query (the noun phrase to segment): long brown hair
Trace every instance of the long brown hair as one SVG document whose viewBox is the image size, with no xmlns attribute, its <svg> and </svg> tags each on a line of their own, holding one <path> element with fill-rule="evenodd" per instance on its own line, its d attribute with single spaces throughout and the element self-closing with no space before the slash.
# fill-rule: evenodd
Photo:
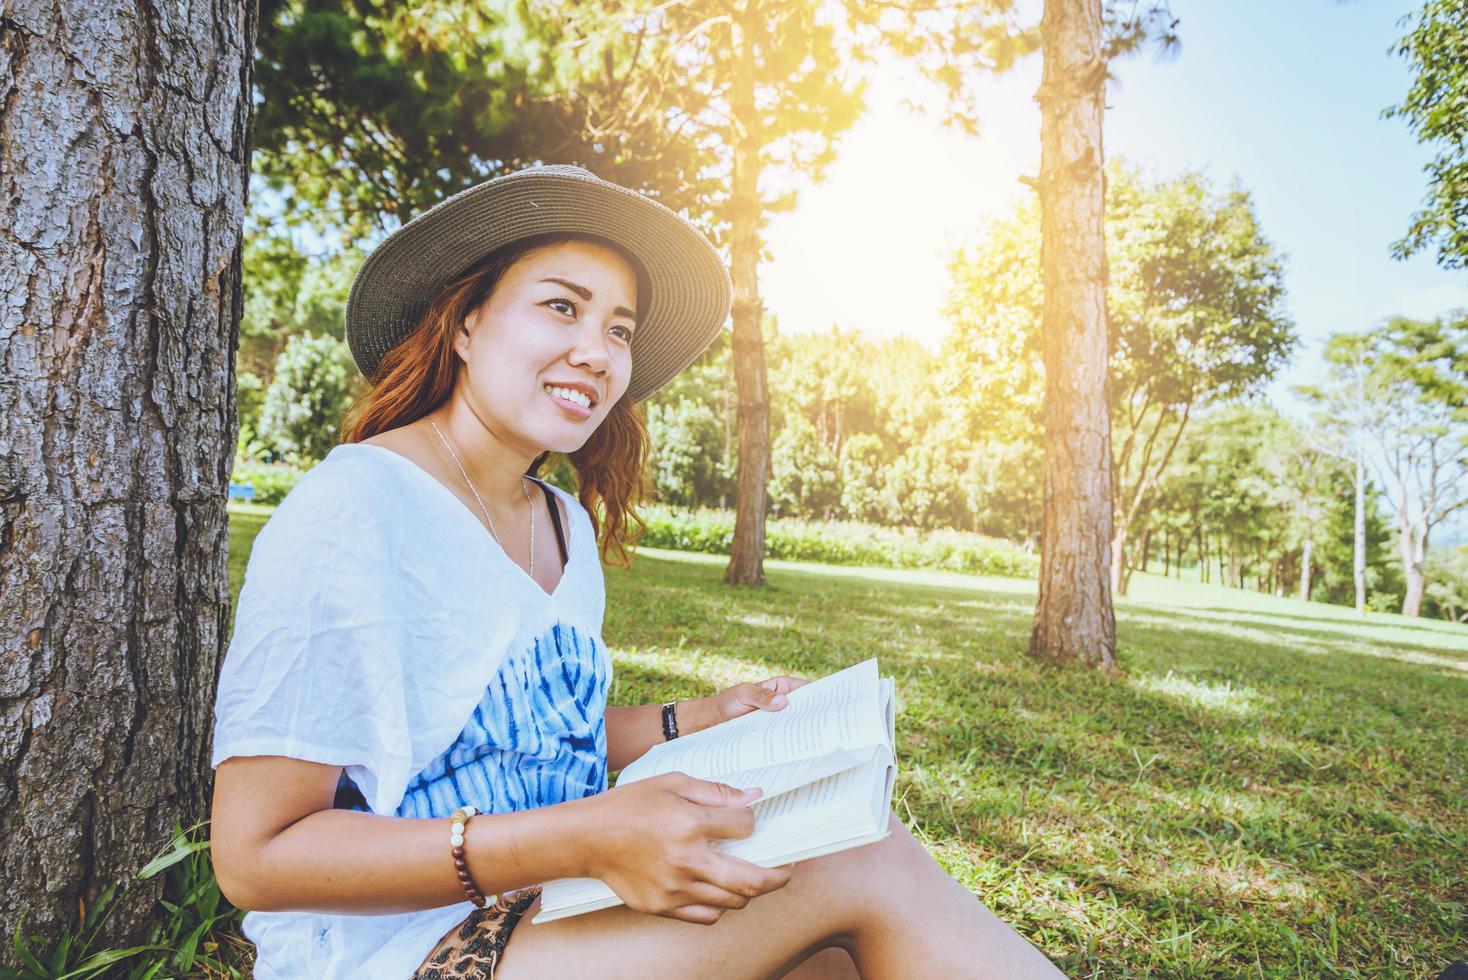
<svg viewBox="0 0 1468 980">
<path fill-rule="evenodd" d="M 589 241 L 615 249 L 637 273 L 639 312 L 647 306 L 646 276 L 636 258 L 612 243 L 591 236 L 554 234 L 522 238 L 490 253 L 444 287 L 432 301 L 414 330 L 383 357 L 367 391 L 347 412 L 338 435 L 341 442 L 357 442 L 420 419 L 444 403 L 453 392 L 459 361 L 454 348 L 455 333 L 466 317 L 486 301 L 511 265 L 531 251 L 572 241 Z M 635 509 L 651 488 L 645 471 L 649 442 L 643 409 L 623 394 L 583 446 L 567 455 L 576 475 L 578 499 L 589 514 L 603 560 L 626 568 L 630 561 L 627 551 L 646 527 Z M 526 474 L 535 477 L 551 454 L 548 450 L 533 461 Z"/>
</svg>

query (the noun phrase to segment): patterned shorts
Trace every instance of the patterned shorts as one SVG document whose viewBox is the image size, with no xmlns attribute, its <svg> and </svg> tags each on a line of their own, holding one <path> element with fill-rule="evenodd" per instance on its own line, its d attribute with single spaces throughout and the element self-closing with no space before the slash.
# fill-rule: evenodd
<svg viewBox="0 0 1468 980">
<path fill-rule="evenodd" d="M 445 935 L 413 974 L 412 980 L 458 980 L 491 978 L 513 929 L 541 891 L 538 885 L 502 895 L 485 907 L 473 909 L 464 920 Z"/>
</svg>

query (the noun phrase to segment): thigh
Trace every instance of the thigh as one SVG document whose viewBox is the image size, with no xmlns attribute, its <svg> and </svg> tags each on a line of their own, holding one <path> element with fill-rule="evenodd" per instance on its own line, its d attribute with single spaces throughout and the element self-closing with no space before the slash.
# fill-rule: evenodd
<svg viewBox="0 0 1468 980">
<path fill-rule="evenodd" d="M 529 921 L 539 911 L 539 898 L 514 930 L 495 973 L 498 980 L 551 976 L 566 980 L 583 977 L 681 980 L 685 978 L 780 978 L 827 946 L 847 947 L 881 902 L 881 890 L 892 881 L 880 873 L 884 867 L 911 860 L 910 845 L 918 847 L 895 816 L 890 817 L 895 831 L 882 841 L 798 863 L 786 887 L 754 898 L 745 908 L 728 910 L 711 926 L 637 912 L 622 906 L 536 925 Z"/>
</svg>

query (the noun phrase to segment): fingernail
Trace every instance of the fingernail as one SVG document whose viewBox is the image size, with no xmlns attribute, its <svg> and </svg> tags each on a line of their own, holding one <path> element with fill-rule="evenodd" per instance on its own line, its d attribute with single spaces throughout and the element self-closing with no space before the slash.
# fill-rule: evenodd
<svg viewBox="0 0 1468 980">
<path fill-rule="evenodd" d="M 783 707 L 786 703 L 786 698 L 782 695 L 777 695 L 771 698 L 771 705 L 778 707 Z"/>
</svg>

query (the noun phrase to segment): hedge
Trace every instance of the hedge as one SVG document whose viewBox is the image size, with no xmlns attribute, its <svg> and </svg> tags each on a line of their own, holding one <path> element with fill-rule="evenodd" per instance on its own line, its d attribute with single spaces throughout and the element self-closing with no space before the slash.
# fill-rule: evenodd
<svg viewBox="0 0 1468 980">
<path fill-rule="evenodd" d="M 834 564 L 943 570 L 1010 577 L 1035 577 L 1038 573 L 1038 556 L 1009 541 L 964 531 L 923 531 L 845 521 L 810 521 L 773 517 L 766 522 L 766 556 L 771 558 Z M 733 535 L 734 513 L 714 510 L 676 511 L 659 505 L 638 509 L 647 526 L 637 544 L 673 550 L 728 554 Z"/>
</svg>

